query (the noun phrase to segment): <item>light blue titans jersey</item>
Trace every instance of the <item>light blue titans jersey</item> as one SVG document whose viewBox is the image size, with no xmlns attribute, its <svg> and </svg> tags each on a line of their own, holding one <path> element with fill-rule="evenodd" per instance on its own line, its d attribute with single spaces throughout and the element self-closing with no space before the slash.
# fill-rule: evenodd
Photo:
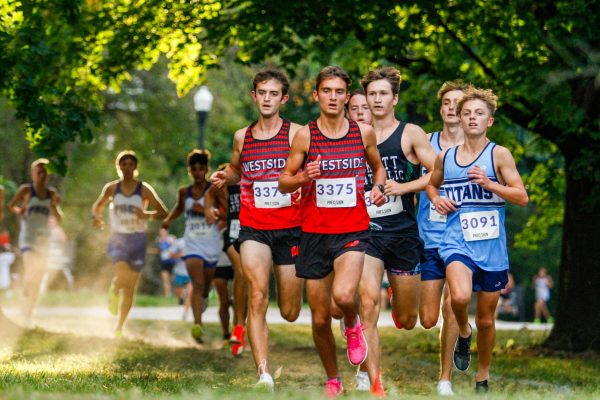
<svg viewBox="0 0 600 400">
<path fill-rule="evenodd" d="M 423 191 L 419 194 L 418 213 L 417 218 L 420 235 L 423 240 L 426 249 L 434 248 L 438 248 L 444 232 L 446 224 L 446 216 L 440 214 L 435 211 L 435 207 L 431 203 L 425 191 Z M 440 143 L 440 132 L 433 132 L 430 137 L 430 142 L 437 156 L 442 150 Z M 444 185 L 440 189 L 440 196 L 444 197 Z M 429 172 L 423 167 L 422 176 Z"/>
<path fill-rule="evenodd" d="M 481 153 L 471 164 L 464 166 L 459 165 L 456 159 L 457 147 L 450 148 L 444 156 L 444 177 L 445 197 L 455 200 L 458 211 L 448 214 L 447 225 L 440 244 L 439 251 L 440 256 L 446 261 L 451 254 L 459 254 L 469 257 L 477 266 L 487 271 L 501 271 L 509 268 L 505 229 L 505 201 L 497 195 L 484 189 L 479 184 L 469 182 L 468 170 L 477 165 L 485 171 L 490 180 L 498 182 L 494 167 L 493 150 L 496 145 L 490 141 Z"/>
</svg>

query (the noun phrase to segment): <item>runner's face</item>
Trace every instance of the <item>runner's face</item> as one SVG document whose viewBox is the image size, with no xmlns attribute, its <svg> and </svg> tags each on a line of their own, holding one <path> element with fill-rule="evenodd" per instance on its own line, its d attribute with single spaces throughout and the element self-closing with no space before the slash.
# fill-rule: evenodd
<svg viewBox="0 0 600 400">
<path fill-rule="evenodd" d="M 201 183 L 205 181 L 206 174 L 208 170 L 207 166 L 199 163 L 195 163 L 197 164 L 194 164 L 188 168 L 189 173 L 195 183 Z"/>
<path fill-rule="evenodd" d="M 355 121 L 360 122 L 371 125 L 372 121 L 372 116 L 366 100 L 366 96 L 358 94 L 351 97 L 348 103 L 348 114 L 349 118 Z"/>
<path fill-rule="evenodd" d="M 344 111 L 344 107 L 348 99 L 347 85 L 345 81 L 337 76 L 323 80 L 320 84 L 318 90 L 313 91 L 313 99 L 319 103 L 321 113 L 330 116 L 336 116 L 343 115 Z"/>
<path fill-rule="evenodd" d="M 46 169 L 45 166 L 41 165 L 36 165 L 31 171 L 32 182 L 35 184 L 45 184 L 47 180 L 48 174 Z"/>
<path fill-rule="evenodd" d="M 270 117 L 275 115 L 279 112 L 281 105 L 285 104 L 289 98 L 287 94 L 284 96 L 282 90 L 283 86 L 277 79 L 269 79 L 269 80 L 258 83 L 256 87 L 256 90 L 252 91 L 252 97 L 257 107 L 260 114 L 264 117 Z"/>
<path fill-rule="evenodd" d="M 123 179 L 133 179 L 135 171 L 137 167 L 137 166 L 134 160 L 130 158 L 123 158 L 119 163 L 119 168 L 121 172 L 120 176 L 121 175 Z"/>
<path fill-rule="evenodd" d="M 460 90 L 453 90 L 448 92 L 443 95 L 440 110 L 440 114 L 443 121 L 445 125 L 457 125 L 460 123 L 460 119 L 457 113 L 456 107 L 459 101 L 465 93 Z"/>
<path fill-rule="evenodd" d="M 394 108 L 398 101 L 398 95 L 393 94 L 391 85 L 386 79 L 381 79 L 369 83 L 366 92 L 367 102 L 371 111 L 373 118 L 381 118 L 394 113 Z"/>
<path fill-rule="evenodd" d="M 479 99 L 474 99 L 465 102 L 462 109 L 460 116 L 462 128 L 466 135 L 477 136 L 485 134 L 486 130 L 493 125 L 494 119 L 490 114 L 489 110 L 485 102 Z"/>
</svg>

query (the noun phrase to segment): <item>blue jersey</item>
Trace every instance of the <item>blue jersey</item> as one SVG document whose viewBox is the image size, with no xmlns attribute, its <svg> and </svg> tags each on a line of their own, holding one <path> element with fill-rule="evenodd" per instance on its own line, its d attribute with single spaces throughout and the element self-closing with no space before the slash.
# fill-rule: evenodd
<svg viewBox="0 0 600 400">
<path fill-rule="evenodd" d="M 439 214 L 431 203 L 425 191 L 419 194 L 418 214 L 417 217 L 420 235 L 423 240 L 426 249 L 438 248 L 444 232 L 447 218 L 443 215 Z M 442 150 L 440 143 L 440 132 L 433 132 L 430 137 L 430 142 L 437 156 Z M 444 185 L 440 189 L 440 196 L 444 197 Z M 429 172 L 423 167 L 422 176 Z"/>
<path fill-rule="evenodd" d="M 457 211 L 452 213 L 448 214 L 447 224 L 439 248 L 439 254 L 445 262 L 452 254 L 460 254 L 468 257 L 480 268 L 487 271 L 503 271 L 509 268 L 505 229 L 505 200 L 475 183 L 470 182 L 468 176 L 468 170 L 477 165 L 485 171 L 489 179 L 494 182 L 498 182 L 494 167 L 493 150 L 496 145 L 490 141 L 473 162 L 465 166 L 459 165 L 456 158 L 458 146 L 450 148 L 446 153 L 444 159 L 444 178 L 445 196 L 456 202 Z"/>
</svg>

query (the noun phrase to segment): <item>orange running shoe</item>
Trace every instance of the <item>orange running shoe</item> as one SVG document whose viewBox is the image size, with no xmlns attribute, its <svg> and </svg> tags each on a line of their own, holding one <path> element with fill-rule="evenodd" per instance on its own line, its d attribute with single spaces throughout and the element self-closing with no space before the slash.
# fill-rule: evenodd
<svg viewBox="0 0 600 400">
<path fill-rule="evenodd" d="M 379 370 L 371 388 L 371 394 L 373 397 L 386 398 L 387 396 L 384 390 L 381 379 L 381 370 Z"/>
<path fill-rule="evenodd" d="M 245 348 L 245 330 L 244 326 L 240 325 L 236 325 L 234 328 L 229 341 L 231 345 L 231 351 L 234 356 L 240 356 L 243 352 Z"/>
</svg>

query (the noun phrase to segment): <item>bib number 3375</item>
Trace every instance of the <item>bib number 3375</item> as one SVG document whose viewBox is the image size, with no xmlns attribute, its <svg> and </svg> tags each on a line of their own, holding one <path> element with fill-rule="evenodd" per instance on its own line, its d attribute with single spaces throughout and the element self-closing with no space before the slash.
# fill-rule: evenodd
<svg viewBox="0 0 600 400">
<path fill-rule="evenodd" d="M 315 179 L 316 189 L 316 199 L 318 207 L 332 208 L 353 207 L 357 205 L 356 182 L 355 178 L 351 177 L 349 178 L 319 179 Z"/>
<path fill-rule="evenodd" d="M 476 241 L 494 239 L 498 238 L 500 233 L 499 225 L 500 225 L 498 210 L 492 210 L 488 211 L 484 211 L 463 213 L 460 214 L 460 223 L 464 238 L 467 241 Z"/>
</svg>

